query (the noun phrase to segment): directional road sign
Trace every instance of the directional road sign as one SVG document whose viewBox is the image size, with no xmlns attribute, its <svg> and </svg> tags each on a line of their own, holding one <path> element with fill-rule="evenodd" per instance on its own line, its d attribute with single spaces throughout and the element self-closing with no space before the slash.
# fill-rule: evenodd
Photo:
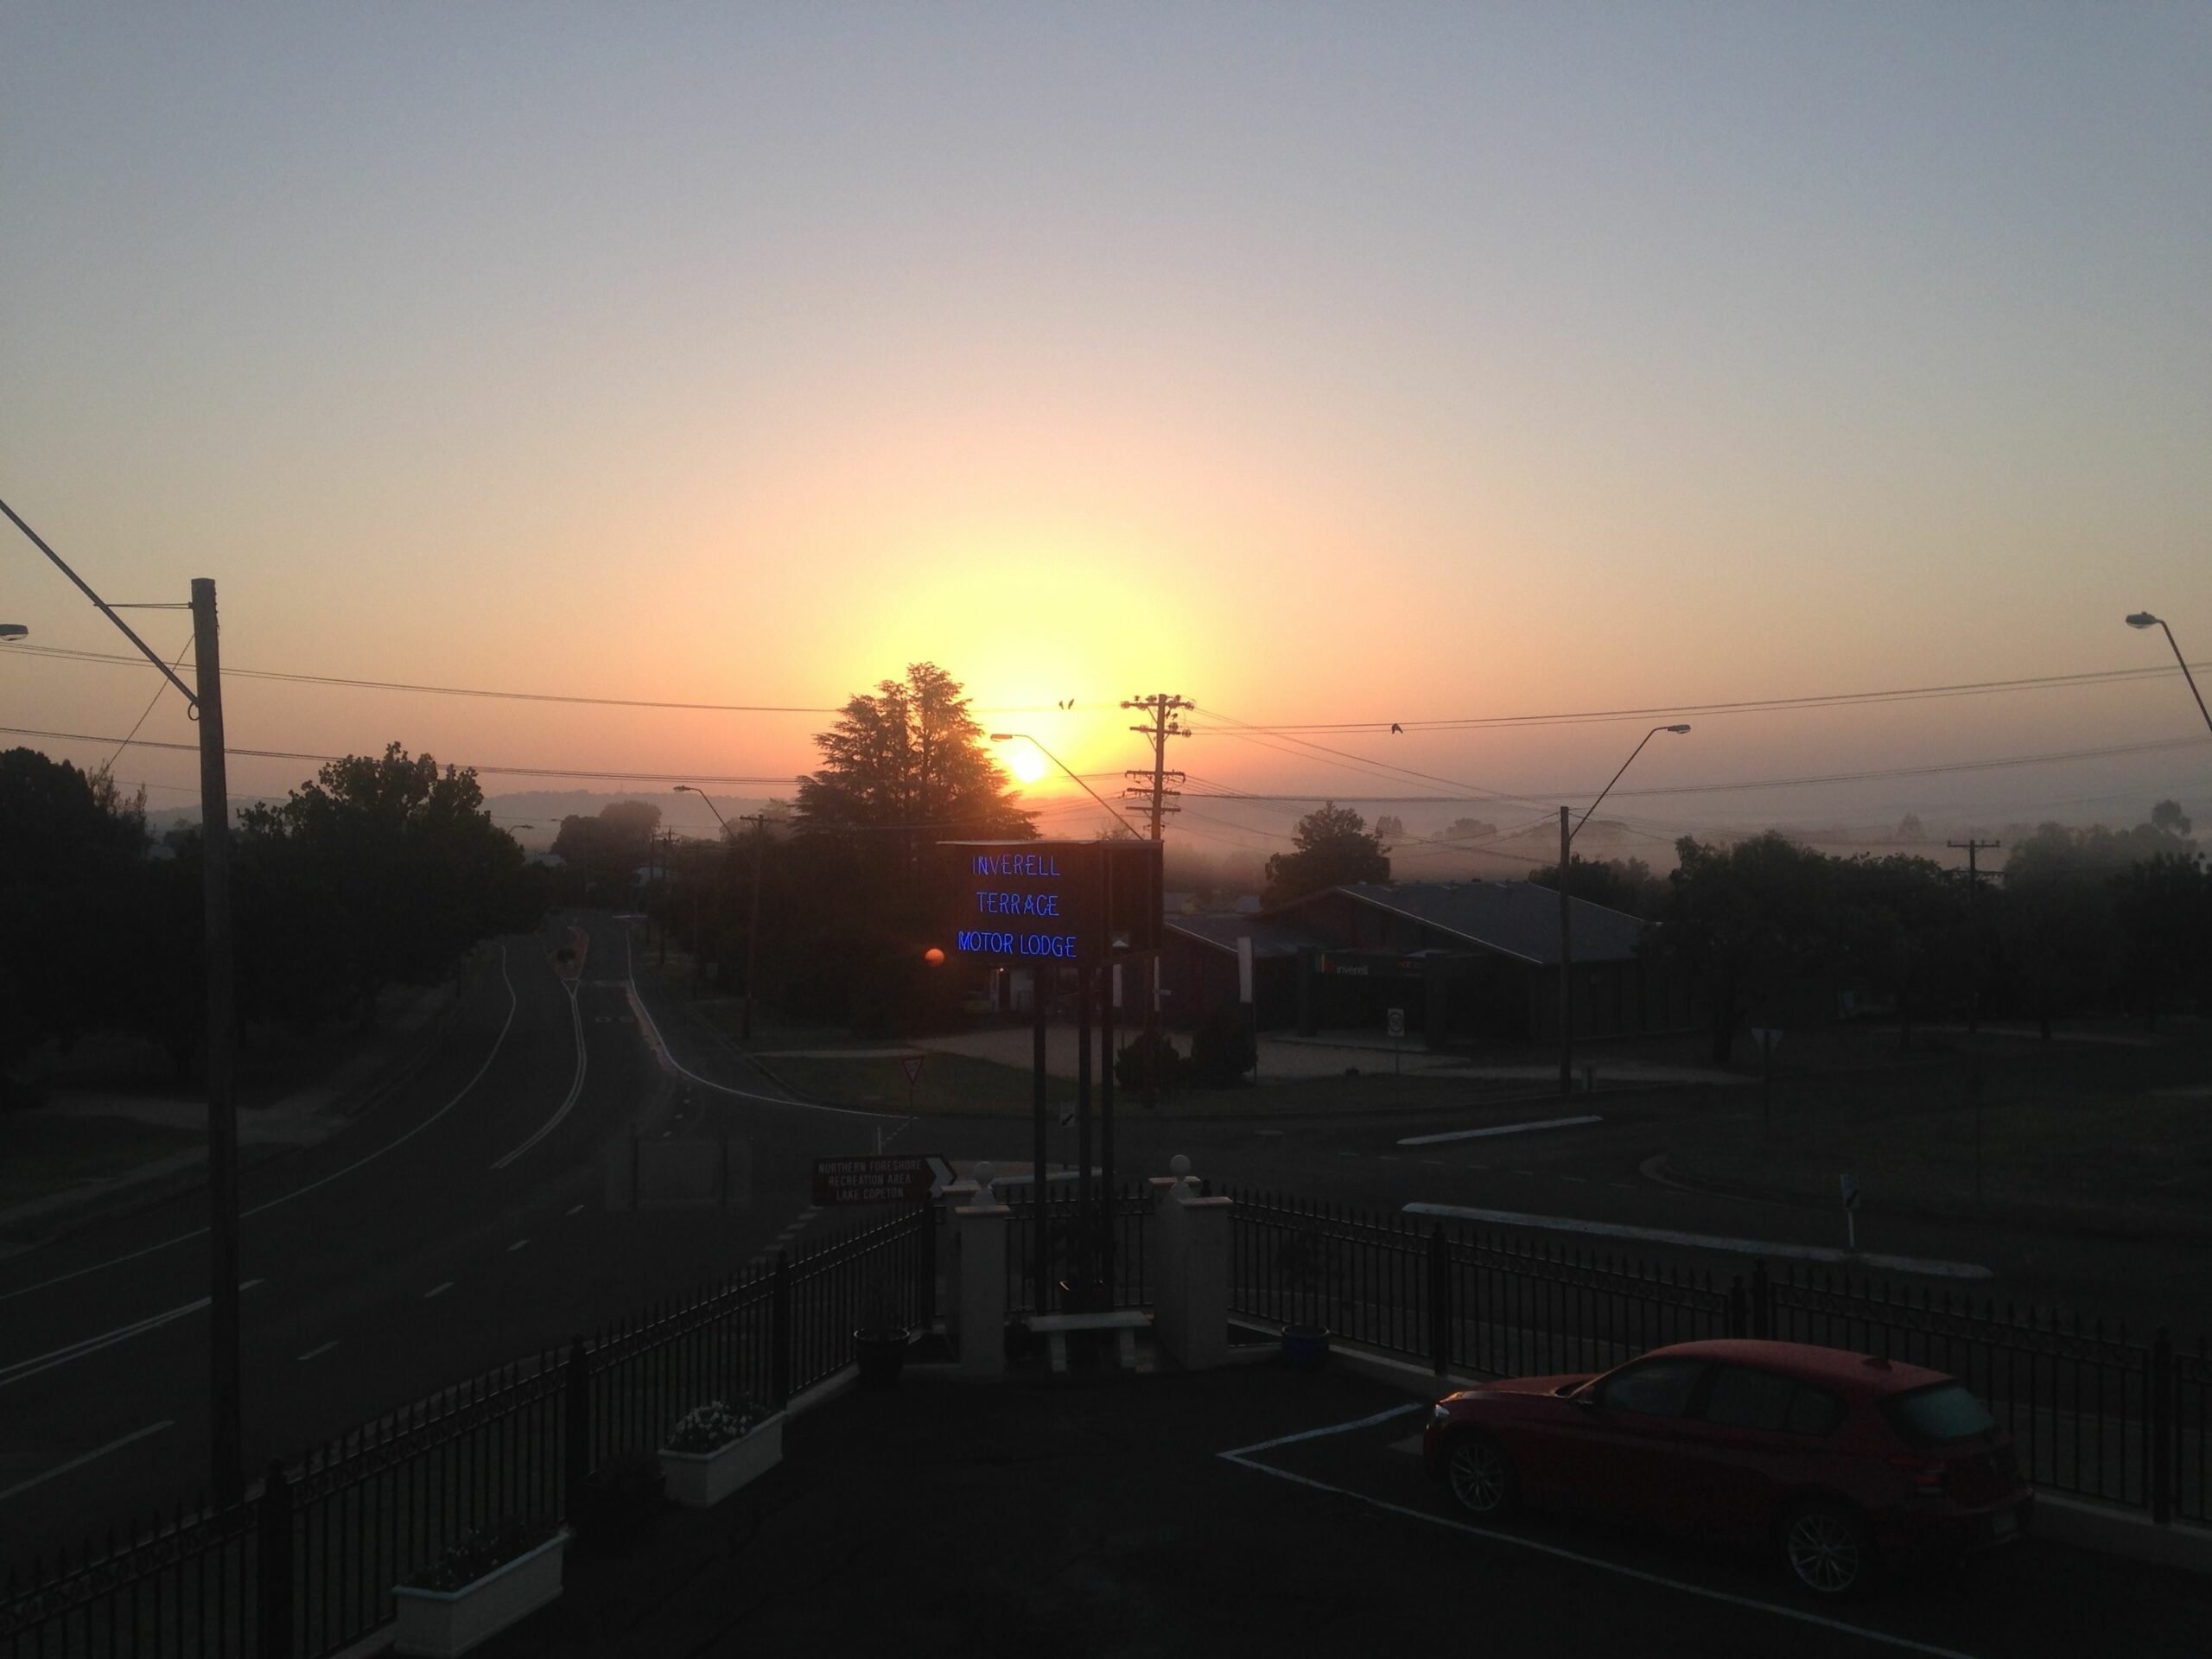
<svg viewBox="0 0 2212 1659">
<path fill-rule="evenodd" d="M 922 1202 L 953 1177 L 950 1166 L 941 1156 L 917 1155 L 867 1155 L 815 1160 L 812 1202 L 817 1205 Z"/>
</svg>

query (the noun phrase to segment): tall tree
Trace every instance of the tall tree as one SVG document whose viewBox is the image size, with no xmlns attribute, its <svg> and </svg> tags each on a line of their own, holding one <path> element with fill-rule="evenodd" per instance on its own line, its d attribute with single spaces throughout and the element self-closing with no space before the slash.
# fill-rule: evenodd
<svg viewBox="0 0 2212 1659">
<path fill-rule="evenodd" d="M 295 990 L 325 988 L 372 1020 L 377 993 L 391 983 L 434 983 L 478 938 L 533 924 L 534 917 L 520 847 L 486 816 L 474 771 L 438 766 L 431 756 L 410 757 L 395 742 L 379 757 L 350 756 L 329 764 L 281 804 L 257 806 L 242 814 L 241 868 L 252 869 L 261 914 L 251 918 L 271 960 L 298 976 Z"/>
<path fill-rule="evenodd" d="M 1669 887 L 1643 859 L 1589 860 L 1576 853 L 1570 857 L 1571 890 L 1573 897 L 1648 920 L 1656 919 L 1664 906 Z M 1554 864 L 1530 870 L 1527 880 L 1556 891 L 1559 868 Z"/>
<path fill-rule="evenodd" d="M 1390 875 L 1389 851 L 1379 834 L 1368 831 L 1363 819 L 1354 810 L 1328 802 L 1300 819 L 1293 832 L 1294 852 L 1272 855 L 1267 862 L 1262 901 L 1269 909 L 1331 887 L 1360 882 L 1388 882 Z"/>
<path fill-rule="evenodd" d="M 797 803 L 799 827 L 807 834 L 869 835 L 865 847 L 884 849 L 899 869 L 915 868 L 921 848 L 947 838 L 1028 838 L 1036 834 L 1032 820 L 988 748 L 961 684 L 934 664 L 910 664 L 903 680 L 882 680 L 874 692 L 854 696 L 830 729 L 816 736 L 823 765 L 799 783 Z"/>
<path fill-rule="evenodd" d="M 1785 1000 L 1836 968 L 1843 959 L 1841 915 L 1836 899 L 1832 860 L 1771 831 L 1727 848 L 1711 847 L 1686 836 L 1677 844 L 1678 862 L 1662 920 L 1660 944 L 1700 978 L 1712 1018 L 1712 1057 L 1717 1065 L 1728 1061 L 1738 1021 L 1764 1007 L 1780 1010 Z"/>
</svg>

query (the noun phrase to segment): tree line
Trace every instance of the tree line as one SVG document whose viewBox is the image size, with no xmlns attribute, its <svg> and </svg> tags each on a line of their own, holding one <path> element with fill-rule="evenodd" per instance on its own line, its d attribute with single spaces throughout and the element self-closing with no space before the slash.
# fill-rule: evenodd
<svg viewBox="0 0 2212 1659">
<path fill-rule="evenodd" d="M 239 1019 L 246 1033 L 257 1020 L 307 1027 L 331 1020 L 372 1022 L 378 995 L 391 986 L 435 984 L 448 976 L 480 938 L 536 926 L 550 893 L 528 869 L 518 844 L 488 819 L 474 772 L 409 754 L 395 742 L 379 756 L 350 756 L 328 764 L 282 802 L 256 805 L 239 814 L 233 833 L 233 932 Z M 196 825 L 155 837 L 148 832 L 143 794 L 126 798 L 104 770 L 91 772 L 21 747 L 0 754 L 0 924 L 9 947 L 0 957 L 0 1098 L 22 1098 L 23 1063 L 44 1044 L 67 1047 L 94 1030 L 130 1033 L 156 1043 L 181 1079 L 191 1076 L 201 1058 L 206 1023 L 202 833 Z"/>
</svg>

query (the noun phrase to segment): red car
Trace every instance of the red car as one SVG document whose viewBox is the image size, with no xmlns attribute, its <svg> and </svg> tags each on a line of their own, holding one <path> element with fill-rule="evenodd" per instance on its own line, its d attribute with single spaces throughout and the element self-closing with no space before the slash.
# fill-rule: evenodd
<svg viewBox="0 0 2212 1659">
<path fill-rule="evenodd" d="M 1451 1395 L 1434 1406 L 1425 1437 L 1426 1464 L 1465 1510 L 1485 1519 L 1501 1518 L 1519 1501 L 1714 1539 L 1780 1556 L 1800 1586 L 1821 1596 L 1839 1597 L 1865 1584 L 1877 1567 L 1960 1557 L 2018 1540 L 2031 1525 L 2033 1500 L 2005 1433 L 1964 1384 L 1938 1371 L 1852 1352 L 1785 1342 L 1716 1339 L 1662 1348 L 1604 1375 L 1506 1379 Z"/>
</svg>

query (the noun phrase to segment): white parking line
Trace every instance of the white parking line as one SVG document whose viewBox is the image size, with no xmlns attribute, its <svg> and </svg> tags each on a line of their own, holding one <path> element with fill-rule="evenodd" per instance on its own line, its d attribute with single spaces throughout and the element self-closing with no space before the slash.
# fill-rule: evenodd
<svg viewBox="0 0 2212 1659">
<path fill-rule="evenodd" d="M 517 1240 L 511 1243 L 507 1248 L 509 1253 L 518 1251 L 527 1246 L 531 1241 L 527 1236 Z"/>
<path fill-rule="evenodd" d="M 584 1211 L 587 1207 L 586 1203 L 578 1203 L 564 1212 L 565 1217 L 572 1217 Z"/>
<path fill-rule="evenodd" d="M 174 1420 L 165 1420 L 125 1435 L 29 1478 L 0 1491 L 0 1503 L 138 1440 L 175 1427 Z"/>
<path fill-rule="evenodd" d="M 1216 1455 L 1239 1466 L 1311 1489 L 1346 1497 L 1384 1512 L 1694 1596 L 1856 1637 L 1893 1648 L 1944 1659 L 1972 1659 L 1966 1654 L 1795 1608 L 1715 1589 L 1510 1533 L 1493 1529 L 1391 1502 L 1255 1461 L 1249 1454 L 1296 1441 L 1369 1427 L 1421 1407 L 1417 1405 Z"/>
<path fill-rule="evenodd" d="M 334 1339 L 296 1357 L 300 1363 L 310 1361 L 334 1349 L 338 1344 L 337 1340 Z"/>
<path fill-rule="evenodd" d="M 1596 1221 L 1418 1202 L 1405 1204 L 1403 1213 L 1548 1230 L 1558 1230 L 1633 1239 L 1756 1256 L 1765 1255 L 1828 1263 L 1851 1263 L 1891 1271 L 1933 1276 L 1979 1280 L 1994 1277 L 1990 1268 L 1978 1264 L 1867 1253 L 1774 1241 L 1751 1240 Z"/>
<path fill-rule="evenodd" d="M 444 1281 L 424 1293 L 423 1300 L 434 1299 L 454 1287 L 454 1281 Z"/>
<path fill-rule="evenodd" d="M 1562 1118 L 1527 1122 L 1493 1127 L 1402 1138 L 1395 1143 L 1402 1146 L 1422 1146 L 1595 1123 L 1603 1121 L 1596 1114 Z"/>
</svg>

